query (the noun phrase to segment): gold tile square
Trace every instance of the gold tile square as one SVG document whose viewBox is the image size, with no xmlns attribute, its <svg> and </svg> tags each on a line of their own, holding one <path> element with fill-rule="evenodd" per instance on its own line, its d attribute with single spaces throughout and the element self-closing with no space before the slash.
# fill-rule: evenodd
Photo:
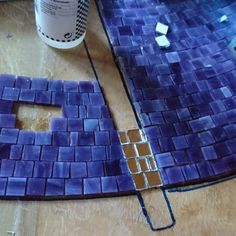
<svg viewBox="0 0 236 236">
<path fill-rule="evenodd" d="M 131 173 L 137 173 L 139 171 L 138 168 L 136 161 L 136 159 L 129 159 L 127 160 L 128 166 L 129 168 Z"/>
<path fill-rule="evenodd" d="M 151 155 L 148 159 L 149 165 L 150 170 L 156 170 L 157 169 L 155 161 L 153 157 Z"/>
<path fill-rule="evenodd" d="M 130 142 L 136 142 L 134 143 L 138 142 L 141 142 L 142 140 L 142 136 L 141 138 L 140 130 L 138 129 L 134 129 L 136 130 L 128 130 L 128 132 L 127 132 Z"/>
<path fill-rule="evenodd" d="M 126 158 L 134 158 L 136 156 L 136 152 L 133 144 L 126 144 L 122 146 L 123 150 L 125 154 Z"/>
<path fill-rule="evenodd" d="M 120 132 L 119 131 L 120 142 L 123 143 L 128 143 L 128 138 L 126 134 L 126 132 L 122 132 L 124 131 Z"/>
<path fill-rule="evenodd" d="M 140 159 L 139 162 L 141 169 L 141 170 L 145 172 L 146 171 L 149 169 L 147 163 L 145 159 Z"/>
<path fill-rule="evenodd" d="M 163 184 L 162 183 L 159 175 L 158 172 L 154 171 L 150 172 L 146 172 L 145 174 L 149 185 L 151 187 L 159 186 Z"/>
<path fill-rule="evenodd" d="M 144 175 L 143 173 L 138 173 L 140 174 L 133 174 L 132 177 L 134 181 L 136 188 L 137 189 L 143 189 L 147 188 L 147 187 Z"/>
<path fill-rule="evenodd" d="M 150 148 L 148 143 L 139 143 L 141 144 L 136 144 L 136 147 L 138 151 L 139 156 L 146 156 L 151 154 Z"/>
</svg>

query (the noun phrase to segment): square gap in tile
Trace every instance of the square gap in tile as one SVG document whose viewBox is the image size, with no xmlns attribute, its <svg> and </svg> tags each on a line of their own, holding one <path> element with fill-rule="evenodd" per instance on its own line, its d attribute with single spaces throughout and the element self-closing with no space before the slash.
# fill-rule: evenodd
<svg viewBox="0 0 236 236">
<path fill-rule="evenodd" d="M 61 107 L 41 105 L 29 104 L 25 103 L 21 103 L 17 102 L 19 103 L 14 103 L 13 109 L 13 113 L 16 114 L 16 128 L 23 130 L 44 131 L 45 131 L 49 130 L 50 124 L 50 120 L 52 117 L 56 117 L 60 118 L 62 117 L 61 112 Z"/>
</svg>

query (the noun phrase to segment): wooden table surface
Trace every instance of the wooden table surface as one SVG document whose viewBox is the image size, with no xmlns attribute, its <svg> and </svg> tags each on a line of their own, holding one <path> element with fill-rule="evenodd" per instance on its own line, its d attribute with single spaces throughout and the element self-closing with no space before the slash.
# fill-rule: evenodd
<svg viewBox="0 0 236 236">
<path fill-rule="evenodd" d="M 174 228 L 162 232 L 156 233 L 151 232 L 147 225 L 143 216 L 136 196 L 109 198 L 104 199 L 39 202 L 33 201 L 0 201 L 0 236 L 9 235 L 6 231 L 14 231 L 16 236 L 52 236 L 97 235 L 101 236 L 112 235 L 135 235 L 139 236 L 148 235 L 214 235 L 236 235 L 236 187 L 236 179 L 229 181 L 200 190 L 182 193 L 167 193 L 177 221 Z M 45 45 L 38 37 L 35 28 L 33 3 L 29 1 L 17 1 L 6 3 L 0 3 L 0 73 L 8 73 L 38 77 L 46 77 L 67 80 L 94 80 L 95 78 L 85 51 L 83 44 L 75 49 L 64 51 L 53 49 Z M 89 18 L 86 40 L 108 103 L 118 129 L 129 129 L 137 127 L 136 121 L 115 64 L 104 32 L 101 25 L 94 2 L 92 1 Z M 60 115 L 60 110 L 50 110 L 34 106 L 21 106 L 16 108 L 19 121 L 19 128 L 40 130 L 48 128 L 48 117 Z M 161 192 L 157 190 L 153 190 L 143 193 L 147 208 L 151 215 L 154 223 L 158 226 L 164 225 L 170 222 Z"/>
</svg>

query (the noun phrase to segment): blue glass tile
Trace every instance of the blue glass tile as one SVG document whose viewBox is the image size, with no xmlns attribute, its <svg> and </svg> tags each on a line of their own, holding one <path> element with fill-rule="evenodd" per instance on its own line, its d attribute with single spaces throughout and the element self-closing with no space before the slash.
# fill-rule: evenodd
<svg viewBox="0 0 236 236">
<path fill-rule="evenodd" d="M 2 99 L 12 101 L 18 101 L 19 95 L 20 93 L 20 89 L 15 88 L 11 88 L 5 87 L 3 91 L 2 98 Z"/>
<path fill-rule="evenodd" d="M 15 127 L 16 115 L 12 114 L 0 114 L 0 127 L 3 128 L 13 128 Z"/>
<path fill-rule="evenodd" d="M 226 133 L 228 138 L 231 138 L 236 137 L 236 124 L 232 124 L 225 126 L 224 129 Z"/>
<path fill-rule="evenodd" d="M 119 160 L 115 160 L 113 161 L 108 161 L 104 163 L 105 171 L 106 175 L 111 176 L 121 175 L 122 173 L 120 166 L 120 162 Z"/>
<path fill-rule="evenodd" d="M 36 91 L 35 96 L 35 102 L 39 104 L 49 104 L 47 105 L 51 104 L 51 92 L 49 91 Z"/>
<path fill-rule="evenodd" d="M 201 178 L 208 178 L 213 175 L 213 171 L 209 163 L 207 162 L 200 162 L 196 164 L 197 168 Z"/>
<path fill-rule="evenodd" d="M 87 166 L 88 168 L 88 177 L 97 177 L 104 176 L 104 173 L 103 162 L 99 161 L 94 161 L 96 162 L 88 162 Z"/>
<path fill-rule="evenodd" d="M 70 105 L 83 105 L 82 95 L 77 93 L 68 93 L 68 99 L 67 104 Z"/>
<path fill-rule="evenodd" d="M 46 161 L 43 161 L 39 162 L 35 162 L 34 169 L 33 177 L 34 176 L 36 178 L 50 178 L 52 175 L 52 169 L 53 163 L 51 162 Z"/>
<path fill-rule="evenodd" d="M 217 159 L 217 155 L 213 146 L 205 146 L 207 147 L 202 147 L 201 149 L 204 157 L 206 161 L 207 160 L 210 160 Z"/>
<path fill-rule="evenodd" d="M 7 143 L 16 144 L 18 137 L 19 130 L 18 129 L 14 129 L 2 128 L 0 136 L 0 143 Z"/>
<path fill-rule="evenodd" d="M 114 177 L 102 177 L 101 180 L 102 188 L 102 192 L 105 193 L 109 193 L 118 192 L 118 186 L 117 188 L 116 178 Z"/>
<path fill-rule="evenodd" d="M 95 161 L 100 161 L 105 160 L 107 159 L 106 154 L 106 148 L 103 146 L 96 146 L 92 147 L 92 160 Z"/>
<path fill-rule="evenodd" d="M 91 105 L 96 105 L 94 106 L 99 105 L 105 105 L 105 102 L 103 97 L 101 93 L 90 93 L 89 96 L 90 102 L 91 100 Z"/>
<path fill-rule="evenodd" d="M 169 184 L 182 183 L 185 181 L 183 174 L 180 167 L 170 167 L 165 169 L 165 172 L 167 176 Z"/>
<path fill-rule="evenodd" d="M 7 182 L 7 178 L 1 178 L 0 181 L 0 196 L 4 196 L 6 191 Z"/>
<path fill-rule="evenodd" d="M 78 141 L 79 135 L 78 137 L 78 132 L 71 132 L 70 135 L 70 146 L 77 146 L 78 145 Z"/>
<path fill-rule="evenodd" d="M 61 80 L 49 80 L 48 88 L 50 91 L 61 92 L 63 91 L 63 81 Z"/>
<path fill-rule="evenodd" d="M 50 121 L 50 130 L 53 131 L 67 131 L 67 120 L 69 119 L 61 118 L 51 118 Z"/>
<path fill-rule="evenodd" d="M 34 102 L 35 98 L 35 91 L 28 89 L 21 89 L 19 99 L 19 101 L 28 102 Z"/>
<path fill-rule="evenodd" d="M 176 136 L 178 137 L 173 137 L 172 139 L 176 150 L 185 149 L 189 147 L 186 140 L 184 136 Z"/>
<path fill-rule="evenodd" d="M 48 196 L 57 196 L 64 195 L 65 182 L 64 179 L 59 179 L 53 178 L 55 179 L 47 179 L 46 188 L 46 190 L 45 195 Z"/>
<path fill-rule="evenodd" d="M 0 82 L 2 86 L 7 87 L 13 87 L 15 83 L 16 77 L 15 75 L 3 74 L 1 74 L 0 77 Z"/>
<path fill-rule="evenodd" d="M 69 179 L 65 180 L 65 194 L 68 195 L 81 195 L 83 193 L 83 189 L 82 185 L 83 187 L 82 179 Z"/>
<path fill-rule="evenodd" d="M 177 165 L 179 165 L 188 164 L 190 161 L 188 157 L 186 152 L 184 151 L 175 151 L 170 154 L 172 154 Z"/>
<path fill-rule="evenodd" d="M 11 145 L 10 150 L 10 159 L 12 159 L 16 160 L 21 159 L 23 146 L 21 145 Z"/>
<path fill-rule="evenodd" d="M 231 151 L 227 144 L 228 143 L 225 143 L 221 142 L 223 143 L 218 143 L 214 145 L 214 148 L 217 154 L 218 158 L 226 156 L 231 154 Z"/>
<path fill-rule="evenodd" d="M 16 177 L 32 177 L 33 172 L 33 168 L 34 164 L 33 161 L 16 161 L 14 173 L 15 178 Z"/>
<path fill-rule="evenodd" d="M 197 169 L 195 165 L 185 165 L 187 166 L 183 166 L 182 169 L 184 176 L 186 180 L 191 180 L 198 179 L 200 177 L 198 173 Z"/>
<path fill-rule="evenodd" d="M 101 106 L 87 106 L 87 110 L 88 114 L 87 117 L 91 119 L 91 118 L 96 119 L 101 118 L 102 115 Z"/>
<path fill-rule="evenodd" d="M 94 132 L 79 132 L 78 135 L 78 144 L 79 146 L 90 145 L 94 145 Z"/>
<path fill-rule="evenodd" d="M 66 162 L 55 162 L 53 168 L 53 177 L 56 178 L 69 178 L 70 163 Z"/>
<path fill-rule="evenodd" d="M 74 81 L 64 81 L 64 85 L 63 83 L 64 87 L 64 91 L 67 92 L 78 92 L 78 82 Z"/>
<path fill-rule="evenodd" d="M 91 147 L 86 146 L 82 146 L 80 147 L 76 147 L 75 150 L 75 159 L 76 163 L 78 161 L 89 161 L 93 158 L 92 157 Z"/>
<path fill-rule="evenodd" d="M 15 87 L 18 88 L 23 89 L 21 88 L 25 89 L 29 89 L 31 85 L 31 81 L 29 77 L 21 76 L 17 76 L 17 78 L 15 82 Z"/>
<path fill-rule="evenodd" d="M 56 146 L 43 146 L 42 149 L 41 156 L 41 160 L 44 161 L 55 161 L 57 160 L 58 152 L 59 148 Z"/>
<path fill-rule="evenodd" d="M 113 124 L 112 119 L 108 119 L 109 118 L 105 119 L 100 119 L 99 122 L 100 130 L 103 130 L 101 131 L 106 130 L 113 130 L 115 129 Z"/>
<path fill-rule="evenodd" d="M 94 91 L 94 87 L 92 83 L 91 82 L 83 81 L 79 83 L 79 92 L 84 93 L 93 93 Z M 98 92 L 100 91 L 96 91 L 94 92 Z M 98 87 L 98 84 L 97 85 Z"/>
<path fill-rule="evenodd" d="M 26 185 L 26 178 L 17 178 L 9 177 L 8 180 L 7 184 L 6 195 L 11 196 L 23 196 L 25 195 Z"/>
<path fill-rule="evenodd" d="M 82 178 L 87 177 L 87 167 L 86 162 L 79 162 L 77 163 L 71 163 L 71 178 Z"/>
<path fill-rule="evenodd" d="M 84 131 L 95 131 L 99 130 L 99 126 L 98 119 L 84 119 Z"/>
<path fill-rule="evenodd" d="M 0 144 L 0 159 L 9 159 L 11 147 L 11 145 L 7 144 Z"/>
<path fill-rule="evenodd" d="M 75 151 L 73 147 L 59 147 L 58 160 L 59 161 L 68 161 L 73 162 L 75 158 L 74 159 L 75 155 Z"/>
<path fill-rule="evenodd" d="M 187 152 L 189 159 L 192 163 L 196 163 L 204 160 L 203 153 L 202 155 L 201 149 L 193 147 L 194 148 L 187 149 Z"/>
<path fill-rule="evenodd" d="M 41 178 L 29 178 L 27 182 L 27 186 L 26 195 L 35 196 L 44 196 L 45 192 L 46 180 Z"/>
<path fill-rule="evenodd" d="M 33 80 L 32 78 L 31 85 L 31 89 L 34 90 L 47 90 L 48 84 L 48 80 L 43 78 L 34 78 Z"/>
<path fill-rule="evenodd" d="M 124 157 L 123 154 L 122 149 L 120 145 L 110 145 L 109 148 L 108 155 L 108 159 L 113 160 L 118 160 Z"/>
<path fill-rule="evenodd" d="M 81 119 L 71 118 L 66 120 L 68 120 L 68 131 L 75 131 L 73 132 L 79 131 L 83 131 L 83 120 Z"/>
<path fill-rule="evenodd" d="M 107 131 L 99 131 L 101 132 L 97 131 L 99 132 L 95 132 L 95 144 L 98 145 L 110 145 L 110 141 L 109 132 Z"/>
<path fill-rule="evenodd" d="M 228 173 L 226 172 L 230 170 L 229 169 L 227 163 L 222 159 L 217 159 L 219 160 L 215 160 L 211 162 L 210 163 L 210 164 L 214 172 L 214 174 L 218 175 L 219 174 Z"/>
<path fill-rule="evenodd" d="M 9 177 L 13 176 L 14 167 L 15 165 L 15 161 L 13 160 L 9 160 L 5 159 L 1 161 L 0 177 Z"/>
<path fill-rule="evenodd" d="M 19 132 L 18 143 L 19 144 L 26 144 L 33 145 L 35 140 L 35 133 L 32 131 L 26 131 L 22 130 Z"/>
<path fill-rule="evenodd" d="M 29 145 L 25 145 L 23 149 L 23 153 L 22 158 L 24 160 L 31 160 L 35 161 L 39 160 L 40 153 L 41 151 L 41 147 L 39 146 Z"/>
<path fill-rule="evenodd" d="M 68 132 L 53 132 L 53 145 L 58 146 L 69 146 L 70 144 L 70 137 Z"/>
<path fill-rule="evenodd" d="M 52 92 L 52 105 L 62 105 L 66 104 L 66 101 L 67 97 L 65 93 L 63 92 Z"/>
<path fill-rule="evenodd" d="M 209 145 L 215 143 L 215 141 L 210 131 L 206 131 L 208 132 L 203 132 L 198 134 L 199 138 L 200 138 L 203 145 Z"/>
<path fill-rule="evenodd" d="M 101 182 L 100 178 L 85 178 L 83 184 L 84 182 L 84 194 L 97 194 L 101 193 Z"/>
<path fill-rule="evenodd" d="M 8 101 L 0 100 L 0 114 L 10 114 L 12 112 L 13 102 Z"/>
<path fill-rule="evenodd" d="M 133 181 L 130 175 L 119 175 L 121 176 L 117 176 L 116 178 L 118 186 L 119 191 L 122 192 L 134 191 L 135 189 Z"/>
<path fill-rule="evenodd" d="M 168 153 L 163 153 L 157 154 L 155 155 L 155 159 L 159 168 L 174 166 L 175 165 L 174 160 L 170 152 Z"/>
<path fill-rule="evenodd" d="M 51 145 L 52 143 L 52 133 L 50 132 L 46 132 L 40 131 L 42 132 L 36 132 L 35 135 L 35 145 Z"/>
<path fill-rule="evenodd" d="M 78 113 L 79 115 L 78 110 L 78 106 L 68 105 L 63 105 L 62 110 L 62 114 L 64 118 L 78 118 Z"/>
</svg>

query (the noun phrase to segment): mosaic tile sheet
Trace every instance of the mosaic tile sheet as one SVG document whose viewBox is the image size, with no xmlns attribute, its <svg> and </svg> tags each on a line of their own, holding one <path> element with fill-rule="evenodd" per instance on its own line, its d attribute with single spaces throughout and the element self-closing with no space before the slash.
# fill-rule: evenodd
<svg viewBox="0 0 236 236">
<path fill-rule="evenodd" d="M 227 1 L 215 0 L 160 1 L 156 0 L 118 0 L 114 1 L 98 0 L 98 7 L 118 64 L 123 74 L 133 104 L 142 126 L 151 145 L 164 186 L 175 186 L 219 178 L 236 172 L 236 61 L 232 51 L 228 50 L 228 45 L 236 35 L 236 2 L 232 0 Z M 169 47 L 160 49 L 155 38 L 161 35 L 154 31 L 158 22 L 169 26 L 166 36 L 170 43 Z M 227 15 L 227 21 L 221 22 L 221 17 Z"/>
<path fill-rule="evenodd" d="M 124 156 L 118 133 L 115 128 L 99 85 L 97 81 L 89 82 L 83 82 L 52 80 L 41 78 L 31 79 L 27 77 L 8 75 L 0 75 L 0 198 L 46 199 L 71 198 L 87 198 L 95 196 L 110 196 L 134 193 L 135 187 Z M 15 127 L 16 115 L 12 110 L 14 103 L 27 103 L 61 107 L 62 117 L 51 118 L 49 131 L 40 131 L 20 130 Z"/>
</svg>

